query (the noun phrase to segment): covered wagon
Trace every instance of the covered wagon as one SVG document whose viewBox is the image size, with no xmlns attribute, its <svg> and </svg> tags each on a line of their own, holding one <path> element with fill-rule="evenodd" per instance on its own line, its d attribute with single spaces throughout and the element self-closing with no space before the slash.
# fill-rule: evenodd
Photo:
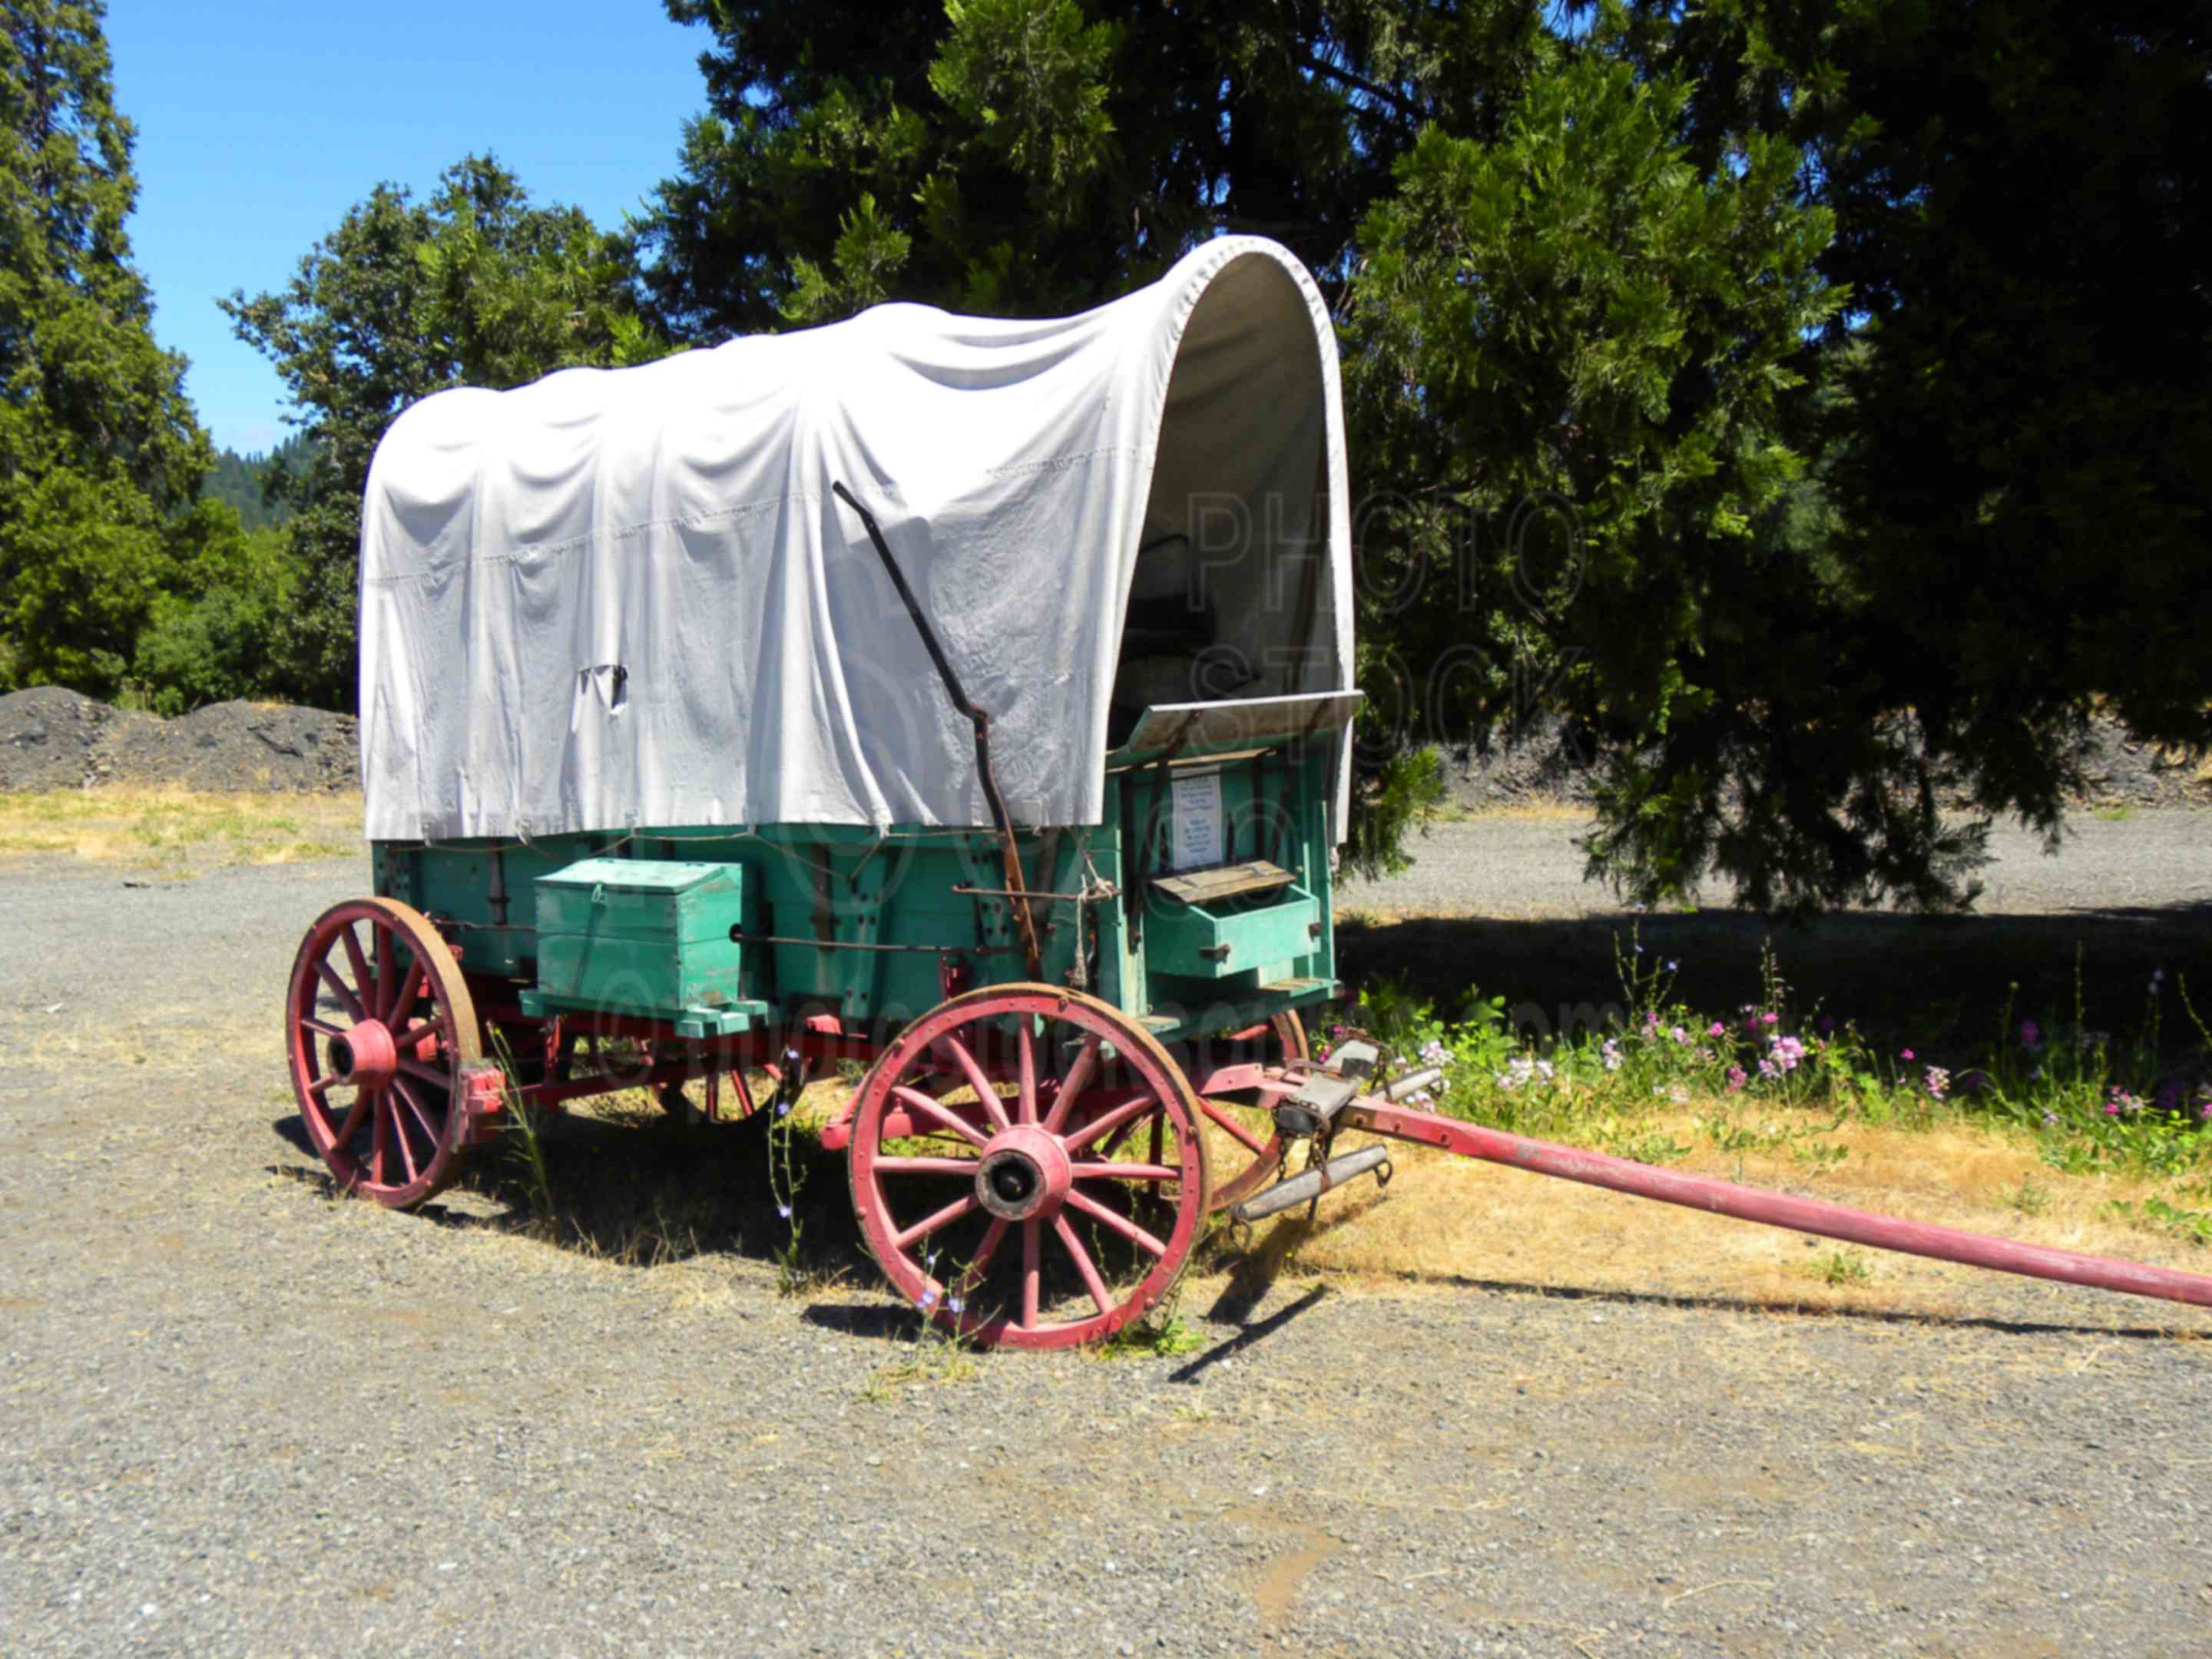
<svg viewBox="0 0 2212 1659">
<path fill-rule="evenodd" d="M 753 1109 L 748 1069 L 787 1091 L 847 1060 L 866 1068 L 824 1138 L 848 1152 L 854 1203 L 867 1245 L 897 1291 L 980 1340 L 1045 1346 L 1109 1334 L 1158 1301 L 1188 1258 L 1204 1214 L 1273 1181 L 1283 1149 L 1267 1085 L 1307 1051 L 1301 1014 L 1335 993 L 1329 881 L 1345 819 L 1354 690 L 1345 450 L 1334 334 L 1310 273 L 1272 242 L 1222 238 L 1128 297 L 1065 320 L 981 320 L 908 304 L 619 371 L 569 370 L 509 392 L 459 390 L 428 398 L 398 419 L 374 458 L 362 514 L 360 704 L 373 892 L 319 917 L 300 947 L 286 1014 L 290 1066 L 308 1133 L 338 1183 L 395 1206 L 428 1199 L 515 1112 L 632 1086 L 717 1116 Z"/>
</svg>

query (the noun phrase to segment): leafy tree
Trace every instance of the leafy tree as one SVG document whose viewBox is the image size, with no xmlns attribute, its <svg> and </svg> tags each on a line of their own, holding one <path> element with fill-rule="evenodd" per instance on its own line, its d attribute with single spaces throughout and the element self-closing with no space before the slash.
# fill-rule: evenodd
<svg viewBox="0 0 2212 1659">
<path fill-rule="evenodd" d="M 0 21 L 0 672 L 21 683 L 62 682 L 105 694 L 122 684 L 138 636 L 159 597 L 235 573 L 245 550 L 235 514 L 196 495 L 214 458 L 182 389 L 185 359 L 155 344 L 149 289 L 134 265 L 125 224 L 136 204 L 131 124 L 115 109 L 100 0 L 11 0 Z"/>
<path fill-rule="evenodd" d="M 490 156 L 470 156 L 446 172 L 430 199 L 417 203 L 404 187 L 381 184 L 304 258 L 289 285 L 251 298 L 238 291 L 222 303 L 240 337 L 269 355 L 300 408 L 307 449 L 275 477 L 272 490 L 295 514 L 289 525 L 296 587 L 288 641 L 298 679 L 319 702 L 349 708 L 356 696 L 356 629 L 360 501 L 375 448 L 392 421 L 414 400 L 453 386 L 514 386 L 564 367 L 614 365 L 647 360 L 666 349 L 637 314 L 635 255 L 623 234 L 600 231 L 576 208 L 533 206 L 520 180 Z"/>
<path fill-rule="evenodd" d="M 127 693 L 155 713 L 173 716 L 210 702 L 238 698 L 293 695 L 279 656 L 299 586 L 295 557 L 289 536 L 277 526 L 264 526 L 246 533 L 239 556 L 188 590 L 156 594 L 135 647 Z"/>
</svg>

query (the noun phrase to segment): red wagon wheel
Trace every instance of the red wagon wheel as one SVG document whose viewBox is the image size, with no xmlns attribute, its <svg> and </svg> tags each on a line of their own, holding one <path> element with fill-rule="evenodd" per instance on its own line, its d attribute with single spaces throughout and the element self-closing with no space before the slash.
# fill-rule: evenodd
<svg viewBox="0 0 2212 1659">
<path fill-rule="evenodd" d="M 1164 1297 L 1188 1257 L 1206 1209 L 1206 1165 L 1196 1102 L 1180 1068 L 1157 1041 L 1109 1004 L 1070 990 L 1021 983 L 969 992 L 935 1008 L 900 1035 L 863 1082 L 854 1111 L 849 1165 L 853 1199 L 867 1246 L 899 1293 L 944 1326 L 983 1343 L 1037 1348 L 1067 1346 L 1112 1334 Z M 1119 1140 L 1141 1155 L 1112 1158 L 1103 1148 Z M 948 1067 L 965 1086 L 942 1087 Z"/>
<path fill-rule="evenodd" d="M 465 1130 L 460 1073 L 480 1062 L 480 1036 L 473 1001 L 449 949 L 422 915 L 393 900 L 370 898 L 344 902 L 326 911 L 310 928 L 296 956 L 286 1004 L 287 1046 L 295 1093 L 310 1139 L 341 1187 L 394 1208 L 417 1205 L 449 1185 L 458 1174 Z"/>
<path fill-rule="evenodd" d="M 1217 1211 L 1233 1205 L 1272 1182 L 1280 1168 L 1284 1146 L 1273 1121 L 1273 1099 L 1255 1088 L 1209 1089 L 1200 1097 L 1200 1108 L 1212 1132 L 1209 1153 L 1217 1170 L 1234 1172 L 1217 1176 L 1211 1188 L 1210 1208 Z M 1200 1083 L 1218 1068 L 1283 1066 L 1311 1057 L 1303 1018 L 1296 1010 L 1285 1010 L 1263 1024 L 1209 1042 L 1209 1065 L 1200 1067 Z"/>
</svg>

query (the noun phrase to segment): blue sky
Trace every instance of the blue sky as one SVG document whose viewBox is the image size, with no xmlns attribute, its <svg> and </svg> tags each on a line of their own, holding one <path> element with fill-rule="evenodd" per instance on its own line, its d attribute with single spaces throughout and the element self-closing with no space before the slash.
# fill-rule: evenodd
<svg viewBox="0 0 2212 1659">
<path fill-rule="evenodd" d="M 441 169 L 471 150 L 494 149 L 540 200 L 576 204 L 603 224 L 616 225 L 673 167 L 684 120 L 703 108 L 703 83 L 695 64 L 708 34 L 669 22 L 659 0 L 387 0 L 368 6 L 270 0 L 110 0 L 108 23 L 118 106 L 138 127 L 139 206 L 130 228 L 138 264 L 154 288 L 157 337 L 191 359 L 188 388 L 217 444 L 254 452 L 282 440 L 287 399 L 266 359 L 234 337 L 215 301 L 238 287 L 254 294 L 287 281 L 300 257 L 380 179 L 428 191 Z"/>
</svg>

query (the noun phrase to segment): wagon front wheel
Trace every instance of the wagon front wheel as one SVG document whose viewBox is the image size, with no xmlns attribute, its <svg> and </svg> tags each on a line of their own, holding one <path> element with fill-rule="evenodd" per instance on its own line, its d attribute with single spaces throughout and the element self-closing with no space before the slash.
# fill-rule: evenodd
<svg viewBox="0 0 2212 1659">
<path fill-rule="evenodd" d="M 1254 1073 L 1308 1060 L 1311 1055 L 1307 1031 L 1298 1012 L 1285 1009 L 1265 1024 L 1224 1036 L 1202 1039 L 1194 1085 L 1202 1091 L 1199 1106 L 1214 1138 L 1210 1154 L 1216 1176 L 1210 1188 L 1212 1209 L 1220 1210 L 1239 1202 L 1275 1181 L 1281 1173 L 1285 1146 L 1273 1121 L 1273 1109 L 1281 1097 L 1257 1087 Z"/>
<path fill-rule="evenodd" d="M 925 1014 L 893 1042 L 862 1083 L 855 1106 L 848 1167 L 854 1206 L 867 1246 L 899 1295 L 944 1328 L 983 1344 L 1036 1348 L 1067 1346 L 1112 1335 L 1160 1303 L 1188 1261 L 1206 1212 L 1206 1168 L 1196 1101 L 1181 1069 L 1155 1039 L 1113 1006 L 1088 995 L 1042 985 L 1008 985 L 965 994 Z"/>
<path fill-rule="evenodd" d="M 296 957 L 287 997 L 286 1036 L 290 1072 L 307 1137 L 340 1187 L 393 1208 L 416 1206 L 443 1189 L 457 1176 L 467 1133 L 463 1075 L 481 1063 L 481 1039 L 472 999 L 449 949 L 422 914 L 393 900 L 370 898 L 344 902 L 330 908 L 310 927 Z"/>
</svg>

